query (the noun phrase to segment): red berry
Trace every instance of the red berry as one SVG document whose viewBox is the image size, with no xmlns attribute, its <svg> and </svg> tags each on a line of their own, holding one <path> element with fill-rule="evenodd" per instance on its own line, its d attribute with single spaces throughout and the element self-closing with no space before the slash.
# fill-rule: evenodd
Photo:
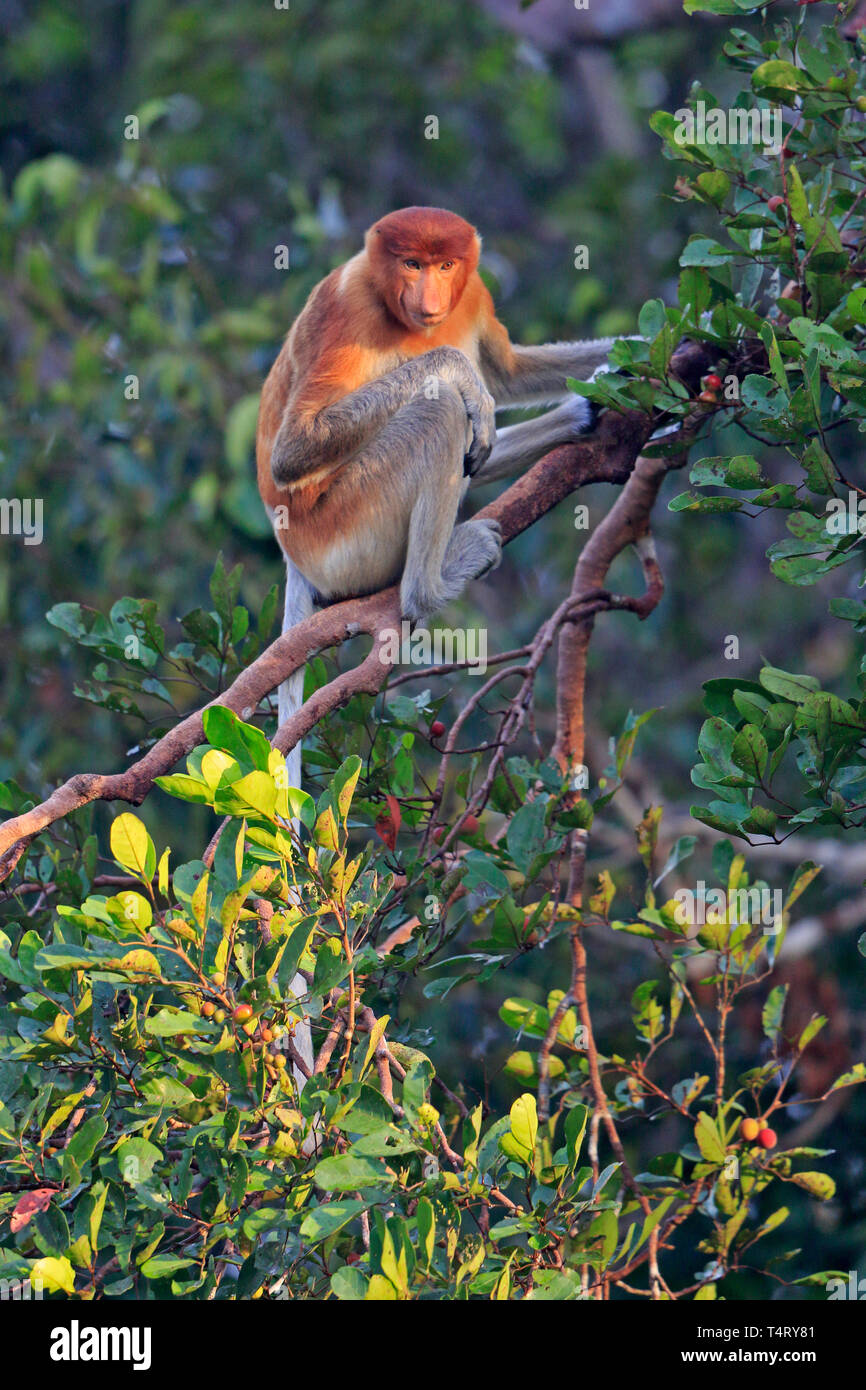
<svg viewBox="0 0 866 1390">
<path fill-rule="evenodd" d="M 346 1264 L 352 1266 L 358 1264 L 361 1258 L 360 1254 L 351 1251 L 346 1257 Z"/>
<path fill-rule="evenodd" d="M 704 379 L 704 385 L 707 390 L 716 391 L 721 390 L 723 385 L 722 379 L 716 373 L 710 373 Z"/>
<path fill-rule="evenodd" d="M 445 826 L 438 826 L 433 830 L 432 837 L 435 843 L 441 844 L 445 837 L 446 831 Z"/>
<path fill-rule="evenodd" d="M 236 1006 L 232 1015 L 234 1022 L 242 1024 L 246 1022 L 252 1017 L 253 1011 L 252 1007 L 248 1003 L 243 1003 Z"/>
<path fill-rule="evenodd" d="M 471 813 L 466 816 L 461 828 L 461 836 L 474 836 L 480 831 L 480 823 L 478 819 L 474 814 Z"/>
<path fill-rule="evenodd" d="M 433 738 L 440 738 L 446 733 L 446 725 L 440 720 L 434 720 L 430 727 L 430 733 Z"/>
<path fill-rule="evenodd" d="M 761 1129 L 757 1137 L 760 1145 L 765 1149 L 769 1150 L 775 1147 L 777 1143 L 777 1135 L 773 1129 L 766 1127 Z"/>
<path fill-rule="evenodd" d="M 749 1117 L 742 1120 L 741 1125 L 741 1135 L 744 1140 L 748 1142 L 752 1142 L 757 1138 L 760 1131 L 760 1127 L 758 1121 L 753 1118 Z"/>
<path fill-rule="evenodd" d="M 706 390 L 701 392 L 698 399 L 704 403 L 715 404 L 719 401 L 716 394 L 714 391 Z"/>
<path fill-rule="evenodd" d="M 775 195 L 769 199 L 767 204 L 769 211 L 774 212 L 784 206 L 784 198 L 779 195 Z"/>
<path fill-rule="evenodd" d="M 210 1017 L 216 1013 L 216 1006 L 213 1002 L 207 1001 L 201 1005 L 201 1012 L 204 1017 Z"/>
</svg>

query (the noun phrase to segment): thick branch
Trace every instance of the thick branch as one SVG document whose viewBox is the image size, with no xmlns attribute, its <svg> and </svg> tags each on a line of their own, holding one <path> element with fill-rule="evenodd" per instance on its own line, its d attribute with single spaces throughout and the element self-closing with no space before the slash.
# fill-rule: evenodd
<svg viewBox="0 0 866 1390">
<path fill-rule="evenodd" d="M 665 458 L 653 459 L 641 457 L 620 496 L 584 546 L 575 569 L 572 591 L 575 600 L 602 587 L 608 570 L 616 556 L 631 545 L 637 545 L 647 583 L 645 594 L 633 606 L 642 619 L 656 606 L 662 594 L 662 579 L 648 530 L 650 513 L 666 473 L 679 464 Z M 553 755 L 563 768 L 583 764 L 585 739 L 584 710 L 587 654 L 596 612 L 590 611 L 576 621 L 564 625 L 560 636 L 557 681 L 557 732 Z"/>
</svg>

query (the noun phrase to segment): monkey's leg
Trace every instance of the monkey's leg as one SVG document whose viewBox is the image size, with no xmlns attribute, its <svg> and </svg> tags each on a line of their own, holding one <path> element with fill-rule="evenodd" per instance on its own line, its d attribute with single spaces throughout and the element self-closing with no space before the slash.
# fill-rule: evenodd
<svg viewBox="0 0 866 1390">
<path fill-rule="evenodd" d="M 593 428 L 594 419 L 593 407 L 585 398 L 572 393 L 563 404 L 537 418 L 499 430 L 490 456 L 472 476 L 469 485 L 474 487 L 505 478 L 526 470 L 546 453 L 557 446 L 570 443 Z"/>
<path fill-rule="evenodd" d="M 502 552 L 499 523 L 485 520 L 469 521 L 455 528 L 456 514 L 469 482 L 464 473 L 467 427 L 465 407 L 456 392 L 439 391 L 437 427 L 439 435 L 432 454 L 428 451 L 416 476 L 415 495 L 409 520 L 405 566 L 401 586 L 401 607 L 406 618 L 420 622 L 458 596 L 468 581 L 483 574 L 496 565 Z"/>
<path fill-rule="evenodd" d="M 303 523 L 296 522 L 287 539 L 293 559 L 317 594 L 329 601 L 376 591 L 401 580 L 402 613 L 412 621 L 422 620 L 459 594 L 467 580 L 482 573 L 494 563 L 499 553 L 498 533 L 488 523 L 469 523 L 445 563 L 460 503 L 468 485 L 463 466 L 474 431 L 461 391 L 439 380 L 434 395 L 419 394 L 401 408 L 355 458 L 334 469 L 331 483 Z"/>
</svg>

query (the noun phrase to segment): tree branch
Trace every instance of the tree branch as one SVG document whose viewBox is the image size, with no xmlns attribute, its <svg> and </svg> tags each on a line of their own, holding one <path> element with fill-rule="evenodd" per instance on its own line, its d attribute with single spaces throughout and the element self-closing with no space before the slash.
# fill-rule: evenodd
<svg viewBox="0 0 866 1390">
<path fill-rule="evenodd" d="M 380 634 L 401 624 L 396 587 L 370 596 L 348 600 L 323 609 L 276 640 L 220 696 L 188 716 L 123 773 L 81 773 L 70 778 L 40 804 L 0 825 L 0 882 L 10 874 L 34 838 L 47 827 L 94 800 L 118 800 L 139 806 L 151 790 L 156 777 L 166 773 L 203 740 L 203 712 L 213 705 L 223 705 L 245 719 L 251 718 L 260 701 L 313 655 L 363 633 L 374 638 L 373 650 L 354 670 L 344 673 L 318 692 L 277 732 L 273 744 L 285 753 L 326 714 L 344 704 L 355 692 L 377 693 L 392 666 L 379 657 Z M 478 515 L 498 519 L 505 543 L 513 539 L 580 486 L 595 482 L 622 482 L 627 479 L 653 424 L 642 412 L 604 413 L 593 436 L 551 451 Z"/>
</svg>

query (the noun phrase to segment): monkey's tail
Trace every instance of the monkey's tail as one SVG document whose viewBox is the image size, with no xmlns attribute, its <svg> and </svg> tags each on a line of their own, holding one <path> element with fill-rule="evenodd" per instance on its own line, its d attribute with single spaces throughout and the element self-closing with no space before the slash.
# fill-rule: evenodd
<svg viewBox="0 0 866 1390">
<path fill-rule="evenodd" d="M 312 614 L 314 605 L 311 585 L 286 556 L 286 582 L 283 627 L 283 634 Z M 278 722 L 281 727 L 290 716 L 300 709 L 303 703 L 304 665 L 279 685 L 278 696 Z M 293 1042 L 308 1068 L 312 1070 L 314 1057 L 310 1025 L 306 1019 L 295 1027 Z M 286 757 L 288 786 L 302 788 L 302 746 L 300 739 Z M 291 981 L 290 992 L 297 1000 L 307 992 L 306 980 L 299 974 Z M 293 1074 L 299 1090 L 303 1089 L 305 1077 L 296 1065 Z"/>
<path fill-rule="evenodd" d="M 286 581 L 284 614 L 282 631 L 284 635 L 291 628 L 311 616 L 313 609 L 313 594 L 310 584 L 286 556 Z M 302 666 L 278 686 L 278 722 L 281 727 L 290 716 L 298 711 L 303 704 L 304 667 Z M 302 746 L 300 740 L 286 756 L 289 786 L 301 788 L 301 772 Z"/>
</svg>

